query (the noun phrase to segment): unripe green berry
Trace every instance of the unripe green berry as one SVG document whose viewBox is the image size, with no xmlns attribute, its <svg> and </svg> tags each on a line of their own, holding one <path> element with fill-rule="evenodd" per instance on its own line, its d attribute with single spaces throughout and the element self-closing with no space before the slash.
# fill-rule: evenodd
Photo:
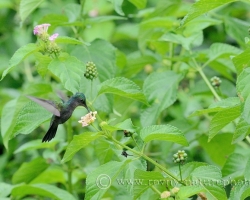
<svg viewBox="0 0 250 200">
<path fill-rule="evenodd" d="M 87 62 L 86 66 L 86 70 L 84 74 L 84 76 L 88 79 L 92 80 L 97 77 L 98 74 L 97 71 L 95 64 L 92 62 Z"/>
</svg>

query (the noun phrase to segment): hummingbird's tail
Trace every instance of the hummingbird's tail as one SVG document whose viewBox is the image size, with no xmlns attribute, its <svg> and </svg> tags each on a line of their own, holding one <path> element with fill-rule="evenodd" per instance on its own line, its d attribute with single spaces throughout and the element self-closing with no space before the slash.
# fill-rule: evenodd
<svg viewBox="0 0 250 200">
<path fill-rule="evenodd" d="M 57 131 L 58 125 L 58 124 L 54 122 L 55 123 L 52 123 L 49 129 L 43 139 L 42 142 L 47 142 L 48 140 L 48 142 L 55 137 Z"/>
</svg>

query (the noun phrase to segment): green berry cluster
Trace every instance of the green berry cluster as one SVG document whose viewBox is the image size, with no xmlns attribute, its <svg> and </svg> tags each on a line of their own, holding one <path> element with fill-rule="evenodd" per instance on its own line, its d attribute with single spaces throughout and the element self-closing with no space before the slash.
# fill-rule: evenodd
<svg viewBox="0 0 250 200">
<path fill-rule="evenodd" d="M 210 79 L 213 87 L 217 88 L 221 85 L 221 81 L 222 82 L 220 78 L 216 76 L 215 76 Z"/>
<path fill-rule="evenodd" d="M 46 51 L 50 54 L 56 54 L 60 53 L 60 49 L 61 51 L 60 47 L 57 47 L 59 46 L 55 43 L 50 43 L 47 48 Z"/>
<path fill-rule="evenodd" d="M 93 62 L 87 62 L 86 67 L 86 73 L 85 71 L 84 76 L 88 79 L 92 80 L 98 76 L 98 74 L 96 66 Z"/>
<path fill-rule="evenodd" d="M 178 152 L 177 153 L 173 155 L 173 162 L 176 163 L 184 163 L 186 161 L 187 157 L 187 155 L 185 151 L 183 150 L 178 150 Z"/>
</svg>

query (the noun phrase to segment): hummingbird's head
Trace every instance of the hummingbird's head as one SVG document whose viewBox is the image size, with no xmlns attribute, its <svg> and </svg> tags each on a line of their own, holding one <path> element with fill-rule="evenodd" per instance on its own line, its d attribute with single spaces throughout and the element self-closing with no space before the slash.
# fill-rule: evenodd
<svg viewBox="0 0 250 200">
<path fill-rule="evenodd" d="M 88 111 L 89 113 L 90 111 L 88 107 L 87 108 L 86 98 L 84 94 L 82 93 L 77 93 L 73 96 L 74 98 L 74 99 L 76 102 L 78 106 L 82 106 L 86 108 Z"/>
</svg>

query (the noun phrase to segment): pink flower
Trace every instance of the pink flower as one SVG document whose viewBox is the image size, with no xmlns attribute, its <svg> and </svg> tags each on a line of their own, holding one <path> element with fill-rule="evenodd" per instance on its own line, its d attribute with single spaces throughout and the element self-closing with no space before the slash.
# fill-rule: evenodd
<svg viewBox="0 0 250 200">
<path fill-rule="evenodd" d="M 99 13 L 97 9 L 94 9 L 90 10 L 88 14 L 90 17 L 94 17 L 98 16 Z"/>
<path fill-rule="evenodd" d="M 56 33 L 52 35 L 49 37 L 50 42 L 51 41 L 54 41 L 58 36 L 60 34 Z"/>
<path fill-rule="evenodd" d="M 93 111 L 95 112 L 91 112 L 82 117 L 81 116 L 81 120 L 77 121 L 82 124 L 82 127 L 88 126 L 89 125 L 95 121 L 96 117 L 95 116 L 97 113 L 97 111 Z"/>
<path fill-rule="evenodd" d="M 34 35 L 40 35 L 44 33 L 47 33 L 48 29 L 48 27 L 51 25 L 49 24 L 43 24 L 35 26 L 33 31 Z"/>
</svg>

